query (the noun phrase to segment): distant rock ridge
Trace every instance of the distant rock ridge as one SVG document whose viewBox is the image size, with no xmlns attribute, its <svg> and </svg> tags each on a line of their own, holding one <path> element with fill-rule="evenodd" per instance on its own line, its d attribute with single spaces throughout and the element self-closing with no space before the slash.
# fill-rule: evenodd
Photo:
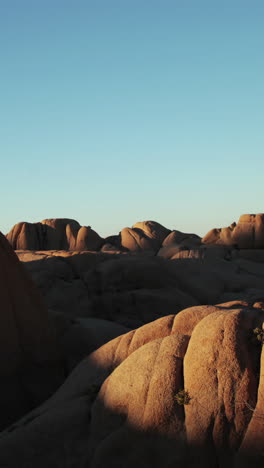
<svg viewBox="0 0 264 468">
<path fill-rule="evenodd" d="M 228 227 L 213 229 L 208 232 L 202 239 L 202 243 L 207 244 L 213 244 L 229 246 L 236 246 L 242 249 L 259 249 L 264 248 L 264 216 L 263 212 L 258 214 L 247 214 L 241 215 L 237 224 L 234 222 Z"/>
<path fill-rule="evenodd" d="M 7 238 L 14 250 L 99 250 L 103 243 L 103 239 L 94 231 L 88 226 L 83 226 L 81 227 L 79 223 L 72 219 L 63 218 L 59 219 L 46 219 L 40 222 L 35 223 L 21 222 L 15 225 L 7 235 Z"/>
<path fill-rule="evenodd" d="M 75 220 L 66 218 L 48 219 L 35 223 L 21 222 L 15 225 L 6 236 L 14 250 L 32 250 L 36 251 L 55 250 L 84 251 L 100 251 L 112 253 L 125 251 L 130 252 L 136 252 L 151 251 L 157 253 L 162 249 L 162 255 L 168 256 L 172 249 L 186 250 L 211 245 L 234 247 L 242 249 L 264 249 L 264 213 L 258 214 L 247 214 L 240 216 L 238 223 L 234 222 L 228 227 L 211 229 L 202 239 L 198 235 L 185 233 L 175 230 L 171 230 L 154 221 L 138 222 L 131 227 L 124 227 L 119 234 L 110 236 L 104 239 L 89 226 L 82 226 Z"/>
</svg>

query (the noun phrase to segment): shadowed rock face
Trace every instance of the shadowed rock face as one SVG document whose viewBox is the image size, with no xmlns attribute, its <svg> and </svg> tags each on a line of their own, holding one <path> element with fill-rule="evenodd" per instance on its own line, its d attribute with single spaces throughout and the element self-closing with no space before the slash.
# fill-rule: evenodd
<svg viewBox="0 0 264 468">
<path fill-rule="evenodd" d="M 130 328 L 136 328 L 165 315 L 176 313 L 186 307 L 203 304 L 214 304 L 232 300 L 262 300 L 264 293 L 263 287 L 264 281 L 264 250 L 256 249 L 233 249 L 226 246 L 203 245 L 203 246 L 182 250 L 172 246 L 161 247 L 157 255 L 138 255 L 133 252 L 121 253 L 50 251 L 41 252 L 17 251 L 18 258 L 23 262 L 42 292 L 49 310 L 64 314 L 69 317 L 93 317 L 113 321 Z"/>
<path fill-rule="evenodd" d="M 248 304 L 238 301 L 214 306 L 198 306 L 181 311 L 177 316 L 169 315 L 115 339 L 94 352 L 79 365 L 55 395 L 47 402 L 0 436 L 0 465 L 15 468 L 19 456 L 20 468 L 67 466 L 83 466 L 92 468 L 121 467 L 168 468 L 174 466 L 190 468 L 230 468 L 263 466 L 263 439 L 264 419 L 257 416 L 264 413 L 262 380 L 263 370 L 262 346 L 255 338 L 253 331 L 255 327 L 261 327 L 264 319 L 264 309 L 258 304 Z M 180 389 L 184 389 L 191 399 L 184 405 L 179 405 L 176 398 Z"/>
<path fill-rule="evenodd" d="M 174 269 L 172 264 L 160 257 L 125 254 L 110 254 L 90 252 L 33 252 L 17 251 L 17 255 L 24 263 L 44 295 L 49 310 L 58 312 L 74 318 L 81 317 L 85 318 L 92 317 L 113 321 L 130 328 L 135 328 L 172 312 L 177 312 L 190 305 L 200 304 L 198 300 L 192 297 L 186 289 L 181 278 L 181 286 L 178 278 L 182 276 L 181 267 Z"/>
<path fill-rule="evenodd" d="M 259 249 L 264 248 L 264 214 L 248 214 L 240 216 L 238 223 L 232 223 L 229 227 L 210 230 L 203 238 L 202 242 L 206 244 L 231 245 L 234 245 L 242 249 L 252 249 L 254 248 Z"/>
<path fill-rule="evenodd" d="M 1 302 L 0 325 L 0 412 L 1 416 L 0 423 L 1 429 L 43 401 L 51 395 L 61 383 L 63 379 L 63 371 L 56 343 L 54 331 L 48 317 L 48 312 L 40 295 L 24 267 L 15 254 L 4 236 L 0 232 L 0 292 Z"/>
</svg>

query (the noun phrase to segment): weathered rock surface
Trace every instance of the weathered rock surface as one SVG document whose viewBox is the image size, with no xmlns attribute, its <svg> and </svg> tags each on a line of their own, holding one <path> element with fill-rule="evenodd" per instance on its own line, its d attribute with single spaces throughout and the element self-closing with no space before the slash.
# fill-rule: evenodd
<svg viewBox="0 0 264 468">
<path fill-rule="evenodd" d="M 139 256 L 123 254 L 112 254 L 85 252 L 33 252 L 17 251 L 17 255 L 24 263 L 44 295 L 48 309 L 74 317 L 93 317 L 113 321 L 130 328 L 135 328 L 172 312 L 177 312 L 188 306 L 199 304 L 199 300 L 192 296 L 184 286 L 179 285 L 180 271 L 174 272 L 169 261 L 151 256 Z"/>
<path fill-rule="evenodd" d="M 16 468 L 18 459 L 20 468 L 43 467 L 96 468 L 115 467 L 170 468 L 174 466 L 190 468 L 246 468 L 264 465 L 263 357 L 262 349 L 263 333 L 259 341 L 253 331 L 257 327 L 262 329 L 264 320 L 264 250 L 262 224 L 264 215 L 243 215 L 239 222 L 221 230 L 213 230 L 201 240 L 199 236 L 169 230 L 154 221 L 140 222 L 104 240 L 88 227 L 82 227 L 74 220 L 46 220 L 35 225 L 19 224 L 11 231 L 9 242 L 15 246 L 31 245 L 30 250 L 17 250 L 17 255 L 43 293 L 49 313 L 33 314 L 33 300 L 27 303 L 21 291 L 28 296 L 28 286 L 21 283 L 17 289 L 22 298 L 22 308 L 18 309 L 19 294 L 8 309 L 4 302 L 2 345 L 10 358 L 3 360 L 4 377 L 1 389 L 4 402 L 8 394 L 11 410 L 5 424 L 28 411 L 48 396 L 46 390 L 52 381 L 48 370 L 42 375 L 46 362 L 42 355 L 47 356 L 47 368 L 54 366 L 58 377 L 59 355 L 50 351 L 53 345 L 59 344 L 66 372 L 73 371 L 56 393 L 47 401 L 0 434 L 0 467 Z M 190 398 L 186 405 L 178 405 L 177 394 L 182 389 L 186 390 Z M 2 273 L 2 284 L 7 285 L 16 273 Z M 25 320 L 24 302 L 30 312 Z M 18 327 L 13 326 L 13 315 Z M 9 376 L 9 366 L 13 373 Z"/>
<path fill-rule="evenodd" d="M 170 232 L 167 228 L 154 221 L 137 222 L 132 228 L 124 228 L 121 232 L 121 245 L 129 251 L 138 252 L 145 250 L 152 250 L 156 252 L 161 246 L 163 241 Z"/>
<path fill-rule="evenodd" d="M 13 249 L 18 250 L 99 250 L 103 243 L 103 239 L 94 231 L 89 227 L 83 226 L 81 227 L 77 221 L 70 219 L 47 219 L 37 223 L 21 222 L 15 225 L 10 232 L 6 236 Z"/>
<path fill-rule="evenodd" d="M 20 222 L 14 226 L 6 236 L 12 246 L 16 250 L 90 250 L 97 251 L 101 249 L 105 251 L 123 251 L 138 252 L 151 251 L 155 253 L 161 248 L 165 249 L 169 247 L 179 248 L 181 250 L 190 250 L 199 248 L 202 244 L 212 244 L 235 247 L 243 249 L 264 249 L 264 214 L 259 214 L 247 214 L 240 216 L 238 223 L 233 222 L 229 227 L 212 229 L 201 239 L 198 235 L 180 232 L 176 230 L 172 231 L 154 221 L 137 222 L 132 228 L 126 227 L 119 234 L 102 239 L 91 227 L 81 226 L 77 221 L 70 219 L 47 219 L 37 223 Z"/>
<path fill-rule="evenodd" d="M 232 223 L 229 227 L 210 230 L 203 238 L 202 242 L 207 244 L 234 245 L 241 249 L 257 249 L 264 248 L 264 213 L 259 214 L 247 214 L 240 216 L 238 223 Z"/>
<path fill-rule="evenodd" d="M 47 467 L 54 468 L 59 466 L 100 468 L 107 467 L 154 467 L 159 468 L 175 466 L 190 468 L 198 467 L 209 468 L 213 467 L 250 468 L 253 460 L 257 467 L 263 465 L 263 439 L 264 419 L 256 417 L 263 414 L 262 376 L 263 372 L 262 346 L 252 331 L 263 323 L 264 309 L 260 304 L 247 304 L 238 301 L 211 307 L 201 306 L 186 309 L 176 316 L 170 315 L 115 339 L 93 353 L 79 365 L 55 395 L 46 403 L 0 435 L 0 465 L 9 468 L 17 467 L 18 458 L 20 468 Z M 184 405 L 179 405 L 176 397 L 180 389 L 184 389 L 191 399 Z"/>
<path fill-rule="evenodd" d="M 194 234 L 184 233 L 176 230 L 172 230 L 163 241 L 161 246 L 165 247 L 173 245 L 189 247 L 194 247 L 200 245 L 201 241 L 201 239 L 198 235 Z"/>
<path fill-rule="evenodd" d="M 138 255 L 134 253 L 111 253 L 52 251 L 39 252 L 27 251 L 17 251 L 17 255 L 24 263 L 44 295 L 47 306 L 51 310 L 63 313 L 72 317 L 93 317 L 113 321 L 130 328 L 136 328 L 165 315 L 176 313 L 186 307 L 201 304 L 214 304 L 234 300 L 261 300 L 264 296 L 264 271 L 261 261 L 261 250 L 232 249 L 231 247 L 215 245 L 205 245 L 191 250 L 179 250 L 172 245 L 163 247 L 157 255 Z M 165 253 L 163 249 L 169 249 Z"/>
<path fill-rule="evenodd" d="M 0 293 L 1 303 L 0 326 L 0 412 L 1 416 L 0 423 L 1 429 L 12 422 L 49 397 L 63 381 L 64 373 L 55 337 L 55 332 L 48 317 L 48 313 L 40 294 L 30 278 L 22 263 L 18 261 L 17 257 L 4 236 L 0 232 Z"/>
</svg>

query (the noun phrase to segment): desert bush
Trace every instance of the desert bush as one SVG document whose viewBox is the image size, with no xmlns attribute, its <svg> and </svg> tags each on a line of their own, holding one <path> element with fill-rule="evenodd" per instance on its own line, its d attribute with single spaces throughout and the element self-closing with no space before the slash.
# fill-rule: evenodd
<svg viewBox="0 0 264 468">
<path fill-rule="evenodd" d="M 190 403 L 191 399 L 190 395 L 189 394 L 187 390 L 182 389 L 178 391 L 178 392 L 175 396 L 176 402 L 180 405 L 188 405 Z"/>
</svg>

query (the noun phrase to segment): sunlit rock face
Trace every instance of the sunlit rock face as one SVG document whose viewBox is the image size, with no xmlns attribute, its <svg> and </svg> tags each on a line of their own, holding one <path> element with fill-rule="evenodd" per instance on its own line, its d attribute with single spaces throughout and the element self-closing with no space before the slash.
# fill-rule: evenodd
<svg viewBox="0 0 264 468">
<path fill-rule="evenodd" d="M 247 214 L 240 216 L 238 223 L 234 223 L 225 228 L 213 229 L 210 231 L 203 237 L 202 242 L 206 244 L 214 244 L 235 246 L 241 249 L 259 249 L 264 248 L 264 214 Z"/>
<path fill-rule="evenodd" d="M 14 250 L 60 250 L 83 251 L 102 251 L 111 253 L 124 252 L 132 252 L 136 253 L 149 252 L 155 254 L 161 250 L 165 252 L 172 248 L 182 250 L 190 250 L 199 248 L 203 245 L 218 245 L 248 249 L 264 249 L 264 214 L 250 214 L 240 216 L 238 223 L 233 223 L 228 227 L 211 229 L 202 239 L 197 235 L 185 233 L 175 230 L 170 230 L 155 221 L 148 221 L 138 222 L 131 227 L 126 227 L 118 234 L 103 239 L 89 226 L 81 226 L 77 221 L 70 219 L 47 219 L 37 223 L 20 222 L 13 227 L 6 237 Z"/>
<path fill-rule="evenodd" d="M 0 466 L 17 467 L 18 456 L 21 468 L 68 466 L 83 466 L 91 468 L 122 467 L 168 468 L 174 466 L 190 468 L 198 467 L 209 468 L 215 467 L 246 468 L 263 465 L 263 416 L 263 368 L 262 345 L 254 333 L 256 327 L 261 329 L 264 317 L 263 304 L 235 301 L 214 306 L 197 306 L 183 310 L 177 315 L 169 315 L 115 339 L 95 351 L 77 367 L 57 393 L 44 405 L 19 422 L 0 437 Z M 183 403 L 178 394 L 182 389 L 188 396 Z"/>
<path fill-rule="evenodd" d="M 49 319 L 47 310 L 40 294 L 30 278 L 22 263 L 20 262 L 4 236 L 0 232 L 0 298 L 1 302 L 0 327 L 0 422 L 1 429 L 9 424 L 49 397 L 63 381 L 63 370 L 55 338 L 55 332 Z"/>
<path fill-rule="evenodd" d="M 124 228 L 121 232 L 121 245 L 129 251 L 133 251 L 136 252 L 144 250 L 153 250 L 155 253 L 161 246 L 163 241 L 166 237 L 171 231 L 166 228 L 160 224 L 154 221 L 147 221 L 134 224 L 132 228 Z"/>
<path fill-rule="evenodd" d="M 18 250 L 99 250 L 103 243 L 103 239 L 94 231 L 89 227 L 85 226 L 81 227 L 77 221 L 70 219 L 47 219 L 37 223 L 33 223 L 21 222 L 15 225 L 10 232 L 6 236 L 13 249 Z"/>
</svg>

